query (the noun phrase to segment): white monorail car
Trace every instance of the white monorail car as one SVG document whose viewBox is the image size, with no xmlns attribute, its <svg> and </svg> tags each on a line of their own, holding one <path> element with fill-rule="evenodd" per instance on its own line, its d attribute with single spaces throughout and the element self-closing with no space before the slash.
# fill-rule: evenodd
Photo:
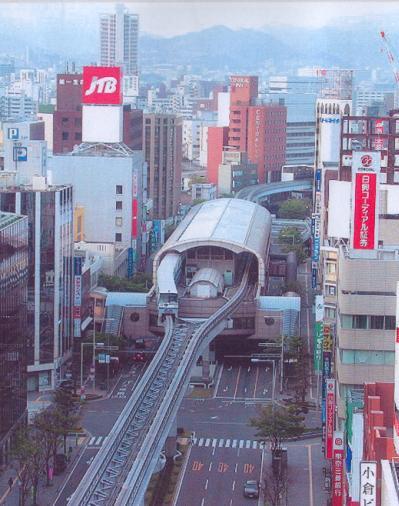
<svg viewBox="0 0 399 506">
<path fill-rule="evenodd" d="M 172 315 L 177 317 L 178 311 L 178 296 L 177 285 L 183 269 L 183 264 L 184 256 L 177 253 L 167 253 L 160 263 L 157 272 L 157 297 L 158 313 L 160 316 L 167 315 Z"/>
</svg>

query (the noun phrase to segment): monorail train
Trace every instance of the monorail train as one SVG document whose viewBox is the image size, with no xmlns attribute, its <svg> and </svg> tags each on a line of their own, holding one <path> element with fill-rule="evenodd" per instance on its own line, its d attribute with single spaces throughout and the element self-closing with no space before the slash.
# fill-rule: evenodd
<svg viewBox="0 0 399 506">
<path fill-rule="evenodd" d="M 157 273 L 157 303 L 159 316 L 171 315 L 177 318 L 178 312 L 178 294 L 177 285 L 181 276 L 184 266 L 184 256 L 177 253 L 168 253 L 161 261 Z"/>
</svg>

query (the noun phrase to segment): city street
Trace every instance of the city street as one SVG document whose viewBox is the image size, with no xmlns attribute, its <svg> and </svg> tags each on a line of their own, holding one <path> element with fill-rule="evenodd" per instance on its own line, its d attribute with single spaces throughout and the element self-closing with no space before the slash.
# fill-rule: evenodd
<svg viewBox="0 0 399 506">
<path fill-rule="evenodd" d="M 274 362 L 269 363 L 255 364 L 222 364 L 218 379 L 217 380 L 215 397 L 220 399 L 251 400 L 262 402 L 273 399 L 275 395 L 275 369 Z"/>
<path fill-rule="evenodd" d="M 242 506 L 246 504 L 254 504 L 254 500 L 243 497 L 243 484 L 247 479 L 260 480 L 261 473 L 262 451 L 253 449 L 220 447 L 215 439 L 214 446 L 204 447 L 192 446 L 189 457 L 179 487 L 176 506 L 218 506 L 222 504 L 228 506 Z"/>
</svg>

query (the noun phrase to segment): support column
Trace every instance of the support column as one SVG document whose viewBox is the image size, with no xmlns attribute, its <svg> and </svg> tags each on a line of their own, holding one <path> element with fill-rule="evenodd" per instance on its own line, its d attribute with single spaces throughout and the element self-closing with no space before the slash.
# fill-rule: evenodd
<svg viewBox="0 0 399 506">
<path fill-rule="evenodd" d="M 203 350 L 202 355 L 202 378 L 208 385 L 209 383 L 211 378 L 210 377 L 210 361 L 209 350 L 209 346 L 207 346 L 207 348 Z"/>
<path fill-rule="evenodd" d="M 165 442 L 165 454 L 166 458 L 173 458 L 176 454 L 177 446 L 177 420 L 175 417 L 175 419 L 170 430 Z"/>
</svg>

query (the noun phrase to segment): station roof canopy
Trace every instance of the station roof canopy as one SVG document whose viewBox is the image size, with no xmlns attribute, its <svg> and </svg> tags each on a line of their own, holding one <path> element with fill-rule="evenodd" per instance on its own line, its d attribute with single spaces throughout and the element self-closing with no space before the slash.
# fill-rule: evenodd
<svg viewBox="0 0 399 506">
<path fill-rule="evenodd" d="M 155 256 L 153 266 L 154 286 L 156 282 L 156 275 L 158 266 L 163 256 L 169 252 L 176 252 L 181 253 L 190 249 L 202 246 L 215 246 L 227 249 L 237 254 L 245 252 L 251 253 L 257 257 L 258 263 L 259 284 L 264 287 L 267 258 L 269 250 L 271 229 L 271 214 L 264 208 L 247 200 L 222 198 L 205 202 L 193 207 L 185 218 L 178 226 L 166 243 Z"/>
</svg>

